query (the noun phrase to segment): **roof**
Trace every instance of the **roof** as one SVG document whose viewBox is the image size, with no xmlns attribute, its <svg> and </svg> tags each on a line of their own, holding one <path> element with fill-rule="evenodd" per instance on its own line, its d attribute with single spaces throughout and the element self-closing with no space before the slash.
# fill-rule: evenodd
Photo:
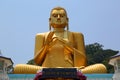
<svg viewBox="0 0 120 80">
<path fill-rule="evenodd" d="M 115 55 L 110 57 L 110 59 L 109 64 L 114 65 L 115 61 L 119 59 L 120 59 L 120 52 L 119 52 Z"/>
<path fill-rule="evenodd" d="M 13 60 L 12 62 L 11 58 L 9 58 L 5 57 L 0 54 L 0 60 L 2 60 L 6 62 L 7 64 L 7 66 L 13 65 Z"/>
<path fill-rule="evenodd" d="M 116 54 L 117 55 L 111 56 L 111 59 L 114 58 L 115 58 L 120 56 L 120 52 Z"/>
</svg>

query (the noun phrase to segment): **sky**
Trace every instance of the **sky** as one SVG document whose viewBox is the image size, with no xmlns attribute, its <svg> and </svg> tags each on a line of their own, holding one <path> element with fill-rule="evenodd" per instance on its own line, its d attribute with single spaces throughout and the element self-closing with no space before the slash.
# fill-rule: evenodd
<svg viewBox="0 0 120 80">
<path fill-rule="evenodd" d="M 34 56 L 35 36 L 37 33 L 41 33 L 49 31 L 49 17 L 51 9 L 57 6 L 60 6 L 66 9 L 69 19 L 69 30 L 75 32 L 79 32 L 83 33 L 85 42 L 85 45 L 92 44 L 96 42 L 100 44 L 102 44 L 104 49 L 110 49 L 118 51 L 120 50 L 120 4 L 120 0 L 0 0 L 0 49 L 3 56 L 11 58 L 14 63 L 14 65 L 19 64 L 26 64 L 31 58 L 32 60 Z"/>
</svg>

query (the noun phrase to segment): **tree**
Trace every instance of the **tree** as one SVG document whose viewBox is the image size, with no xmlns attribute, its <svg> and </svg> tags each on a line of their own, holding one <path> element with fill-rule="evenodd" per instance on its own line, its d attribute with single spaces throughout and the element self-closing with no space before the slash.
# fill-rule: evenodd
<svg viewBox="0 0 120 80">
<path fill-rule="evenodd" d="M 32 59 L 28 61 L 27 64 L 35 65 L 34 59 Z"/>
<path fill-rule="evenodd" d="M 92 44 L 86 45 L 86 53 L 88 61 L 88 65 L 94 64 L 97 63 L 101 63 L 105 65 L 107 67 L 108 73 L 113 73 L 114 71 L 114 70 L 113 66 L 112 66 L 108 64 L 109 62 L 110 57 L 118 53 L 118 51 L 116 51 L 109 49 L 104 50 L 102 47 L 104 47 L 100 44 L 98 43 L 94 43 Z"/>
<path fill-rule="evenodd" d="M 104 49 L 102 47 L 104 46 L 98 43 L 92 43 L 94 44 L 90 44 L 85 46 L 86 48 L 86 53 L 88 62 L 88 66 L 89 65 L 96 63 L 95 59 L 94 61 L 93 59 L 93 55 L 94 55 L 98 52 L 102 51 Z"/>
</svg>

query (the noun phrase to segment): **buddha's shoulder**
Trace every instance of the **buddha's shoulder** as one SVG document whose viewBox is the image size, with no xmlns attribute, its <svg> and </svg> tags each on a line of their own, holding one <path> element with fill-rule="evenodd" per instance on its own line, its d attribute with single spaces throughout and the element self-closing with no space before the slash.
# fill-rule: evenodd
<svg viewBox="0 0 120 80">
<path fill-rule="evenodd" d="M 43 37 L 49 33 L 50 32 L 44 32 L 42 33 L 38 33 L 37 32 L 36 37 Z"/>
<path fill-rule="evenodd" d="M 80 36 L 83 36 L 83 33 L 79 32 L 74 32 L 70 31 L 70 33 L 73 33 L 71 34 L 78 36 L 76 35 Z"/>
</svg>

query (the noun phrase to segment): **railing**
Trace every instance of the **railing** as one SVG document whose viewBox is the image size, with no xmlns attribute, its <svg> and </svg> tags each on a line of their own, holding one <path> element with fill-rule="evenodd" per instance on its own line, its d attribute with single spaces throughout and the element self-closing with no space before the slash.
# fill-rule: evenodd
<svg viewBox="0 0 120 80">
<path fill-rule="evenodd" d="M 112 78 L 113 74 L 84 74 L 87 76 L 87 80 L 112 80 Z"/>
<path fill-rule="evenodd" d="M 35 76 L 35 74 L 8 74 L 9 78 L 9 80 L 33 80 Z"/>
<path fill-rule="evenodd" d="M 87 75 L 87 80 L 112 80 L 112 78 L 113 74 L 85 74 L 86 77 Z M 33 80 L 35 76 L 35 74 L 8 74 L 9 78 L 9 80 Z"/>
</svg>

